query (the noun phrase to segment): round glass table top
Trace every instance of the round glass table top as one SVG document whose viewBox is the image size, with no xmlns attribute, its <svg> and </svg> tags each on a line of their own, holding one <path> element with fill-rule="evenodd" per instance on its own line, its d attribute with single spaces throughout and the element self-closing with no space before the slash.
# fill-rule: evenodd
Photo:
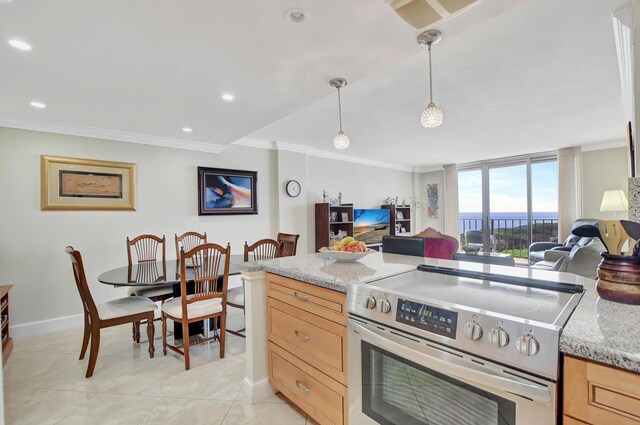
<svg viewBox="0 0 640 425">
<path fill-rule="evenodd" d="M 130 266 L 125 266 L 110 270 L 103 273 L 98 276 L 98 281 L 104 284 L 119 286 L 148 286 L 174 284 L 179 284 L 181 279 L 179 261 L 175 260 L 169 260 L 165 262 L 159 261 L 134 264 Z M 229 276 L 240 274 L 238 267 L 243 261 L 243 255 L 230 255 Z M 193 281 L 193 269 L 187 266 L 186 271 L 186 281 Z M 223 271 L 223 267 L 221 267 L 221 274 Z"/>
</svg>

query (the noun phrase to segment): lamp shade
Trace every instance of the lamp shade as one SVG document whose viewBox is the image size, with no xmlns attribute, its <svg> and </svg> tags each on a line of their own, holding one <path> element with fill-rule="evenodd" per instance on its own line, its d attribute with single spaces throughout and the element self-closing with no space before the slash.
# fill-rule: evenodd
<svg viewBox="0 0 640 425">
<path fill-rule="evenodd" d="M 615 212 L 624 211 L 628 209 L 628 203 L 627 198 L 623 190 L 610 190 L 604 192 L 600 208 L 600 212 Z"/>
</svg>

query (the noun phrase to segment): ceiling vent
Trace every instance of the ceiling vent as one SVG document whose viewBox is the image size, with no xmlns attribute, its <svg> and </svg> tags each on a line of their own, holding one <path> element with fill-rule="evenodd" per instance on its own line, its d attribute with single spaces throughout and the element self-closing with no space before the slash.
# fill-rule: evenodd
<svg viewBox="0 0 640 425">
<path fill-rule="evenodd" d="M 463 11 L 479 3 L 480 0 L 386 0 L 390 6 L 401 18 L 412 26 L 417 29 L 421 29 L 434 24 L 452 15 Z"/>
</svg>

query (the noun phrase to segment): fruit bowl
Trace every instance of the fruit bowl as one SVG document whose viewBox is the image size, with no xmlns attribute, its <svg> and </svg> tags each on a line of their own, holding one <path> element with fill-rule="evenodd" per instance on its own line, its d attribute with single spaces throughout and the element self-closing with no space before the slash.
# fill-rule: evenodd
<svg viewBox="0 0 640 425">
<path fill-rule="evenodd" d="M 326 257 L 324 258 L 330 258 L 336 261 L 341 262 L 354 262 L 364 257 L 369 254 L 377 252 L 376 250 L 368 249 L 363 252 L 354 252 L 338 251 L 325 247 L 323 247 L 318 251 Z"/>
</svg>

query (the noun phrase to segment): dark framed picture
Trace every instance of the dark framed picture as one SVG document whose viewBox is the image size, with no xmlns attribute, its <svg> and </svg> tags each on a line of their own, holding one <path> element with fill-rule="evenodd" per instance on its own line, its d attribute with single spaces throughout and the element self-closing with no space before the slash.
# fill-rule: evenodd
<svg viewBox="0 0 640 425">
<path fill-rule="evenodd" d="M 332 211 L 330 217 L 330 221 L 333 222 L 337 222 L 338 220 L 338 212 L 334 211 Z"/>
<path fill-rule="evenodd" d="M 258 214 L 257 195 L 257 172 L 216 168 L 198 167 L 199 215 L 222 215 L 245 214 Z"/>
</svg>

